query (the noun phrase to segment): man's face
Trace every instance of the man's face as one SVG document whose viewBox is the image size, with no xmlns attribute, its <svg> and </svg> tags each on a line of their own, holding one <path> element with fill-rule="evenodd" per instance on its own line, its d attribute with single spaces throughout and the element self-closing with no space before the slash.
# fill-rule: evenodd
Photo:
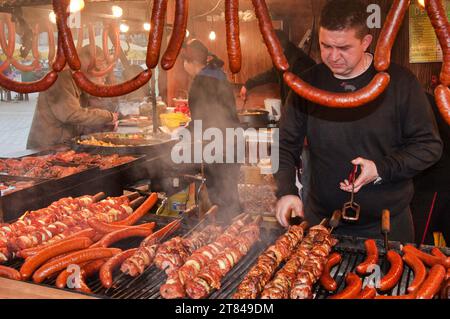
<svg viewBox="0 0 450 319">
<path fill-rule="evenodd" d="M 369 46 L 372 40 L 372 35 L 367 35 L 362 39 L 358 37 L 355 29 L 348 29 L 337 31 L 332 31 L 321 27 L 319 31 L 319 38 L 322 60 L 330 69 L 334 74 L 342 76 L 350 76 L 359 71 L 359 69 L 364 63 L 365 52 Z"/>
</svg>

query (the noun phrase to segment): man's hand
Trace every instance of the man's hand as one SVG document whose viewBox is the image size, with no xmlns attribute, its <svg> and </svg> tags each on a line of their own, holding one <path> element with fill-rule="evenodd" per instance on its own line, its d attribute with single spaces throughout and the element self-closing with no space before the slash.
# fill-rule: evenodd
<svg viewBox="0 0 450 319">
<path fill-rule="evenodd" d="M 357 193 L 364 186 L 375 181 L 379 177 L 377 169 L 375 163 L 372 161 L 359 157 L 350 162 L 354 165 L 359 165 L 361 168 L 361 173 L 355 181 L 354 186 L 354 192 Z M 347 179 L 342 182 L 341 181 L 340 186 L 341 190 L 348 192 L 352 192 L 352 186 Z"/>
<path fill-rule="evenodd" d="M 242 87 L 240 91 L 240 98 L 245 101 L 246 99 L 247 101 L 247 90 L 245 86 L 242 86 Z"/>
<path fill-rule="evenodd" d="M 291 217 L 304 217 L 303 204 L 301 200 L 298 196 L 292 195 L 287 195 L 280 198 L 277 203 L 276 208 L 276 217 L 278 221 L 282 226 L 287 227 L 289 226 L 289 221 Z"/>
<path fill-rule="evenodd" d="M 119 121 L 118 122 L 119 114 L 117 113 L 112 113 L 113 117 L 112 123 L 114 126 L 113 131 L 117 131 L 118 127 Z"/>
</svg>

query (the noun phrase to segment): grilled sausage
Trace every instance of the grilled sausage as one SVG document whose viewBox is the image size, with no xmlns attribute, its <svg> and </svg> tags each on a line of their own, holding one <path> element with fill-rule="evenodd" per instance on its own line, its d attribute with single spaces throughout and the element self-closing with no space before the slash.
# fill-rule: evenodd
<svg viewBox="0 0 450 319">
<path fill-rule="evenodd" d="M 394 0 L 378 39 L 374 57 L 374 65 L 377 71 L 385 71 L 389 68 L 391 60 L 391 54 L 392 48 L 410 3 L 410 0 Z"/>
<path fill-rule="evenodd" d="M 380 284 L 380 291 L 386 291 L 392 289 L 397 284 L 401 277 L 403 272 L 403 261 L 400 255 L 396 252 L 390 249 L 387 253 L 387 258 L 390 264 L 390 268 L 387 274 L 381 279 Z"/>
<path fill-rule="evenodd" d="M 403 259 L 409 267 L 413 270 L 414 274 L 414 279 L 411 283 L 407 289 L 409 293 L 415 293 L 419 288 L 425 279 L 427 274 L 426 268 L 425 267 L 422 261 L 413 254 L 411 253 L 406 253 L 403 257 Z"/>
<path fill-rule="evenodd" d="M 64 68 L 66 64 L 66 59 L 64 54 L 62 37 L 60 36 L 62 35 L 58 34 L 58 43 L 56 57 L 52 65 L 52 69 L 56 72 L 61 72 Z"/>
<path fill-rule="evenodd" d="M 19 272 L 15 269 L 10 267 L 0 265 L 0 277 L 16 280 L 21 280 L 21 276 Z"/>
<path fill-rule="evenodd" d="M 14 92 L 23 93 L 31 93 L 45 91 L 54 84 L 57 79 L 58 75 L 56 71 L 51 71 L 41 79 L 33 82 L 19 82 L 8 79 L 4 75 L 0 74 L 0 86 L 6 89 Z"/>
<path fill-rule="evenodd" d="M 188 0 L 176 0 L 175 17 L 172 34 L 169 43 L 161 61 L 161 65 L 164 70 L 170 70 L 174 65 L 181 49 L 184 39 L 185 39 L 188 19 Z"/>
<path fill-rule="evenodd" d="M 98 259 L 109 258 L 116 254 L 121 252 L 121 249 L 111 248 L 93 248 L 76 252 L 47 263 L 40 267 L 33 275 L 33 282 L 40 283 L 52 275 L 59 272 L 64 269 L 71 264 L 81 264 L 85 262 L 94 260 Z"/>
<path fill-rule="evenodd" d="M 227 48 L 228 52 L 229 62 L 230 69 L 232 73 L 238 73 L 241 69 L 241 62 L 242 58 L 240 41 L 239 34 L 240 34 L 239 27 L 239 0 L 225 0 L 225 14 L 226 28 Z"/>
<path fill-rule="evenodd" d="M 341 292 L 330 297 L 330 299 L 357 299 L 361 291 L 362 287 L 362 281 L 359 277 L 359 276 L 353 273 L 349 273 L 346 278 L 346 286 Z"/>
<path fill-rule="evenodd" d="M 435 264 L 431 269 L 427 277 L 420 287 L 417 292 L 416 299 L 432 299 L 439 291 L 441 285 L 445 278 L 446 274 L 445 267 L 439 264 Z"/>
<path fill-rule="evenodd" d="M 437 264 L 442 264 L 445 268 L 447 265 L 447 260 L 446 258 L 438 257 L 423 252 L 411 245 L 407 245 L 402 248 L 404 253 L 411 253 L 417 256 L 423 262 L 428 266 L 431 267 Z"/>
<path fill-rule="evenodd" d="M 102 284 L 105 288 L 109 288 L 112 287 L 113 281 L 113 277 L 112 275 L 115 268 L 120 267 L 120 266 L 123 262 L 134 254 L 137 250 L 137 248 L 133 248 L 135 249 L 130 249 L 123 252 L 114 256 L 111 258 L 101 267 L 100 272 L 100 280 Z"/>
<path fill-rule="evenodd" d="M 148 44 L 147 51 L 146 64 L 149 69 L 153 69 L 157 66 L 159 59 L 162 40 L 163 37 L 165 20 L 167 8 L 167 0 L 153 0 L 153 6 L 151 20 L 151 27 L 152 29 L 149 33 Z"/>
<path fill-rule="evenodd" d="M 358 296 L 358 299 L 374 299 L 376 296 L 376 290 L 374 287 L 370 287 L 368 286 L 364 288 Z"/>
<path fill-rule="evenodd" d="M 282 71 L 287 71 L 289 68 L 289 64 L 285 55 L 282 47 L 279 40 L 276 35 L 272 24 L 268 8 L 264 0 L 252 0 L 252 1 L 259 24 L 259 27 L 265 43 L 268 49 L 269 53 L 276 68 Z"/>
<path fill-rule="evenodd" d="M 308 100 L 318 104 L 334 108 L 352 108 L 361 106 L 370 102 L 376 99 L 386 90 L 390 81 L 390 77 L 389 74 L 382 72 L 377 74 L 367 86 L 357 91 L 349 93 L 339 93 L 329 92 L 316 88 L 305 82 L 294 74 L 290 72 L 284 72 L 284 80 L 292 90 L 299 95 Z"/>
<path fill-rule="evenodd" d="M 120 84 L 107 86 L 108 85 L 98 85 L 89 80 L 82 72 L 78 71 L 74 72 L 72 75 L 77 85 L 88 94 L 99 97 L 114 97 L 124 95 L 132 92 L 138 89 L 147 83 L 150 79 L 152 75 L 151 70 L 144 70 L 134 78 L 130 80 Z"/>
<path fill-rule="evenodd" d="M 324 287 L 326 290 L 331 291 L 335 291 L 337 288 L 337 284 L 335 280 L 331 277 L 330 272 L 333 267 L 340 263 L 342 259 L 340 254 L 336 253 L 332 253 L 334 254 L 330 255 L 326 263 L 322 274 L 320 278 L 320 282 L 323 288 Z"/>
<path fill-rule="evenodd" d="M 110 233 L 119 230 L 133 228 L 150 229 L 154 229 L 155 225 L 155 223 L 153 222 L 140 225 L 136 226 L 116 225 L 110 224 L 100 221 L 97 219 L 90 219 L 87 221 L 90 226 L 91 227 L 98 232 L 104 234 Z"/>
<path fill-rule="evenodd" d="M 112 224 L 121 225 L 133 225 L 146 214 L 147 214 L 150 209 L 155 205 L 158 199 L 158 194 L 156 193 L 152 193 L 138 209 L 130 215 L 124 219 L 120 221 L 115 222 Z"/>
<path fill-rule="evenodd" d="M 117 242 L 126 238 L 135 237 L 147 237 L 153 233 L 153 229 L 143 228 L 133 227 L 129 227 L 129 228 L 117 230 L 106 235 L 94 246 L 97 247 L 102 247 L 106 248 Z"/>
<path fill-rule="evenodd" d="M 435 97 L 439 111 L 444 120 L 450 125 L 450 92 L 449 88 L 442 85 L 439 85 L 435 90 Z"/>
<path fill-rule="evenodd" d="M 369 239 L 364 242 L 366 250 L 367 253 L 365 261 L 356 267 L 356 270 L 358 274 L 363 275 L 368 274 L 368 270 L 369 266 L 374 265 L 376 265 L 378 261 L 378 251 L 375 240 L 371 239 Z"/>
</svg>

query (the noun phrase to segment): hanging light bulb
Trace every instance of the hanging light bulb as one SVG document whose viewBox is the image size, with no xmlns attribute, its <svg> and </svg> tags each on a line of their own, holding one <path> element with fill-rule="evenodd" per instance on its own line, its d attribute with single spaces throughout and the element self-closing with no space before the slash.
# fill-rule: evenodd
<svg viewBox="0 0 450 319">
<path fill-rule="evenodd" d="M 112 13 L 114 17 L 119 18 L 123 15 L 123 9 L 119 6 L 116 5 L 112 6 Z"/>
<path fill-rule="evenodd" d="M 119 27 L 120 31 L 120 32 L 125 33 L 127 33 L 129 30 L 129 25 L 125 24 L 126 23 L 121 23 Z"/>
<path fill-rule="evenodd" d="M 82 10 L 85 6 L 84 0 L 71 0 L 70 2 L 69 11 L 72 13 L 78 12 Z"/>
<path fill-rule="evenodd" d="M 209 35 L 209 38 L 211 41 L 215 41 L 216 39 L 216 35 L 215 31 L 211 31 Z"/>
<path fill-rule="evenodd" d="M 190 35 L 190 33 L 188 29 L 186 29 L 186 37 L 187 39 Z"/>
<path fill-rule="evenodd" d="M 423 8 L 425 7 L 425 0 L 418 0 L 418 4 Z"/>
<path fill-rule="evenodd" d="M 150 31 L 151 27 L 150 23 L 147 22 L 143 24 L 143 27 L 145 31 Z"/>
<path fill-rule="evenodd" d="M 49 14 L 49 19 L 51 23 L 56 24 L 56 13 L 55 15 L 54 11 L 51 11 Z"/>
</svg>

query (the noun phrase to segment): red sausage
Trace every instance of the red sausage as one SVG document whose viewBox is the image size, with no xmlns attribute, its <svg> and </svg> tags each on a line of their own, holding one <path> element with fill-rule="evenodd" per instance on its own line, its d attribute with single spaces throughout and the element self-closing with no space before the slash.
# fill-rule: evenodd
<svg viewBox="0 0 450 319">
<path fill-rule="evenodd" d="M 403 257 L 403 259 L 409 267 L 413 270 L 414 274 L 414 279 L 409 286 L 407 290 L 411 293 L 415 293 L 421 285 L 425 279 L 427 274 L 426 268 L 425 267 L 422 261 L 413 254 L 411 253 L 406 253 Z"/>
<path fill-rule="evenodd" d="M 55 72 L 59 72 L 63 70 L 66 64 L 66 61 L 63 48 L 63 43 L 62 38 L 60 34 L 58 34 L 58 43 L 56 57 L 53 63 L 52 68 Z"/>
<path fill-rule="evenodd" d="M 76 83 L 82 90 L 91 95 L 99 97 L 114 97 L 124 95 L 132 92 L 136 90 L 146 84 L 150 79 L 152 75 L 151 70 L 144 70 L 138 75 L 134 78 L 130 80 L 120 84 L 107 86 L 108 85 L 98 85 L 89 80 L 82 72 L 78 71 L 74 72 L 72 75 Z"/>
<path fill-rule="evenodd" d="M 323 288 L 324 287 L 326 290 L 331 291 L 335 291 L 337 288 L 337 284 L 335 280 L 331 277 L 330 272 L 333 267 L 340 263 L 342 259 L 340 254 L 336 253 L 332 253 L 334 254 L 330 255 L 326 263 L 322 274 L 320 278 L 320 282 Z"/>
<path fill-rule="evenodd" d="M 264 0 L 252 0 L 252 1 L 258 21 L 260 30 L 271 57 L 274 64 L 279 70 L 283 71 L 287 71 L 289 68 L 289 64 L 285 55 L 282 47 L 279 40 L 276 35 L 272 24 L 268 8 Z"/>
<path fill-rule="evenodd" d="M 6 21 L 2 22 L 1 20 L 0 23 L 0 43 L 2 50 L 4 53 L 8 58 L 12 58 L 14 53 L 15 47 L 15 26 L 12 22 L 9 16 L 6 20 Z M 8 42 L 6 43 L 4 28 L 4 22 L 7 24 L 8 30 Z"/>
<path fill-rule="evenodd" d="M 13 268 L 0 265 L 0 277 L 2 277 L 15 280 L 21 280 L 21 277 L 20 272 Z"/>
<path fill-rule="evenodd" d="M 151 208 L 155 205 L 158 199 L 158 194 L 156 193 L 152 193 L 133 213 L 121 221 L 113 222 L 113 224 L 120 225 L 134 225 L 141 218 L 146 214 L 148 213 Z"/>
<path fill-rule="evenodd" d="M 134 249 L 130 249 L 123 252 L 114 256 L 111 258 L 101 267 L 100 272 L 100 280 L 102 284 L 105 288 L 109 288 L 112 287 L 113 281 L 113 276 L 112 276 L 114 269 L 115 269 L 120 266 L 123 262 L 134 254 L 134 253 L 139 249 L 135 248 Z"/>
<path fill-rule="evenodd" d="M 376 289 L 372 287 L 366 286 L 361 292 L 358 297 L 358 299 L 374 299 L 376 296 Z"/>
<path fill-rule="evenodd" d="M 374 57 L 374 65 L 377 71 L 385 71 L 389 68 L 391 60 L 391 51 L 399 30 L 401 26 L 410 3 L 410 0 L 394 0 L 378 39 Z"/>
<path fill-rule="evenodd" d="M 305 82 L 294 74 L 290 72 L 284 72 L 284 80 L 294 92 L 306 99 L 315 103 L 326 106 L 336 108 L 352 108 L 364 105 L 378 98 L 386 89 L 390 81 L 390 77 L 389 74 L 382 72 L 377 74 L 367 86 L 357 91 L 349 93 L 339 93 L 329 92 L 316 88 Z"/>
<path fill-rule="evenodd" d="M 76 49 L 71 32 L 67 24 L 67 8 L 70 1 L 64 0 L 58 1 L 53 1 L 53 8 L 56 16 L 56 20 L 58 29 L 58 34 L 61 34 L 62 41 L 62 45 L 67 62 L 72 70 L 76 71 L 80 70 L 81 66 L 81 62 L 77 53 Z"/>
<path fill-rule="evenodd" d="M 444 120 L 450 125 L 450 92 L 449 88 L 442 85 L 439 85 L 435 90 L 435 97 L 439 111 Z"/>
<path fill-rule="evenodd" d="M 364 242 L 366 250 L 367 253 L 365 261 L 356 267 L 356 270 L 358 274 L 363 275 L 368 274 L 368 270 L 369 266 L 378 264 L 378 251 L 375 240 L 371 239 L 369 239 Z"/>
<path fill-rule="evenodd" d="M 151 29 L 149 33 L 148 44 L 147 51 L 146 64 L 149 69 L 155 68 L 158 63 L 159 59 L 162 40 L 163 37 L 165 20 L 167 8 L 167 0 L 153 0 L 153 6 L 151 20 Z"/>
<path fill-rule="evenodd" d="M 225 13 L 226 29 L 227 45 L 229 61 L 230 70 L 234 73 L 238 73 L 241 69 L 241 60 L 242 58 L 240 41 L 239 34 L 240 34 L 239 27 L 239 0 L 225 0 Z"/>
<path fill-rule="evenodd" d="M 397 284 L 401 277 L 403 272 L 403 261 L 400 255 L 396 252 L 390 249 L 387 253 L 387 258 L 390 264 L 390 268 L 387 274 L 381 279 L 380 284 L 380 291 L 386 291 L 392 289 Z"/>
<path fill-rule="evenodd" d="M 450 27 L 445 9 L 441 0 L 426 0 L 425 3 L 425 8 L 427 12 L 440 44 L 443 52 L 444 60 L 442 66 L 440 77 L 441 83 L 445 86 L 449 86 L 450 84 Z"/>
<path fill-rule="evenodd" d="M 173 67 L 181 49 L 184 39 L 185 39 L 188 19 L 188 0 L 176 0 L 175 17 L 172 34 L 167 48 L 163 56 L 161 61 L 161 65 L 164 70 L 168 70 Z"/>
<path fill-rule="evenodd" d="M 36 24 L 32 31 L 33 32 L 32 37 L 32 52 L 33 60 L 32 64 L 28 65 L 23 64 L 11 57 L 10 61 L 13 66 L 17 69 L 24 72 L 32 72 L 36 70 L 39 66 L 39 55 L 38 46 L 39 32 L 39 28 L 38 24 Z"/>
<path fill-rule="evenodd" d="M 359 277 L 359 276 L 353 273 L 349 273 L 346 278 L 346 286 L 341 292 L 330 297 L 330 299 L 357 299 L 361 291 L 362 287 L 362 281 Z"/>
<path fill-rule="evenodd" d="M 407 245 L 403 247 L 403 252 L 407 253 L 408 252 L 414 254 L 428 266 L 431 267 L 437 264 L 442 264 L 440 265 L 446 266 L 446 259 L 439 257 L 434 256 L 421 251 L 413 246 L 411 245 Z"/>
<path fill-rule="evenodd" d="M 102 238 L 96 245 L 95 243 L 95 247 L 108 247 L 116 242 L 117 242 L 123 239 L 133 237 L 147 237 L 153 233 L 152 229 L 133 227 L 128 227 L 130 228 L 122 229 L 109 233 Z"/>
<path fill-rule="evenodd" d="M 432 299 L 439 291 L 441 285 L 444 280 L 446 275 L 445 267 L 439 264 L 435 264 L 431 269 L 428 276 L 418 290 L 416 295 L 417 299 Z"/>
<path fill-rule="evenodd" d="M 8 90 L 20 93 L 31 93 L 45 91 L 54 84 L 58 76 L 57 72 L 51 71 L 43 78 L 37 81 L 31 82 L 19 82 L 11 80 L 0 74 L 0 86 Z"/>
</svg>

